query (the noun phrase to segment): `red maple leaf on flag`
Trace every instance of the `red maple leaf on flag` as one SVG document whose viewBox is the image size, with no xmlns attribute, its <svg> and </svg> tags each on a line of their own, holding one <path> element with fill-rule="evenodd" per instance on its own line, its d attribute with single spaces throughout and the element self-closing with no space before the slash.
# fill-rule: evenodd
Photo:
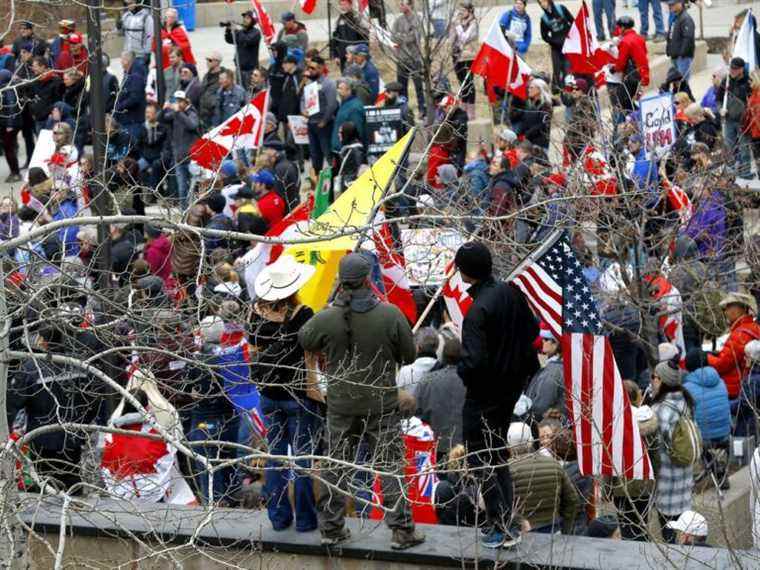
<svg viewBox="0 0 760 570">
<path fill-rule="evenodd" d="M 251 114 L 247 114 L 242 117 L 233 117 L 230 121 L 225 124 L 223 129 L 219 133 L 220 136 L 238 136 L 246 134 L 251 134 L 256 123 L 256 117 Z"/>
</svg>

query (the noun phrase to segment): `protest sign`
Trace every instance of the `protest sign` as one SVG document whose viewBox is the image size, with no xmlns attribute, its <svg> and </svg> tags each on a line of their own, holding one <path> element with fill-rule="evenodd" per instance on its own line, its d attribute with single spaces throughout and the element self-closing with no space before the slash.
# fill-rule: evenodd
<svg viewBox="0 0 760 570">
<path fill-rule="evenodd" d="M 320 112 L 320 107 L 319 96 L 320 84 L 316 81 L 312 81 L 305 86 L 303 90 L 304 102 L 304 110 L 307 116 L 312 116 Z"/>
<path fill-rule="evenodd" d="M 368 155 L 373 156 L 378 156 L 383 154 L 393 146 L 402 136 L 402 122 L 401 107 L 393 108 L 373 107 L 365 107 L 368 146 L 367 151 Z"/>
<path fill-rule="evenodd" d="M 447 267 L 454 258 L 455 253 L 464 240 L 462 236 L 458 231 L 441 228 L 405 229 L 401 234 L 404 256 L 406 263 L 406 274 L 411 286 L 434 286 L 439 285 L 445 281 Z"/>
<path fill-rule="evenodd" d="M 298 145 L 308 145 L 308 126 L 307 119 L 300 115 L 288 115 L 287 118 L 289 127 L 293 136 L 294 143 Z"/>
<path fill-rule="evenodd" d="M 30 162 L 30 169 L 36 167 L 42 168 L 46 174 L 50 174 L 49 161 L 55 151 L 55 142 L 53 138 L 52 130 L 48 129 L 42 129 L 39 133 Z M 28 178 L 28 170 L 27 175 Z"/>
<path fill-rule="evenodd" d="M 675 119 L 671 93 L 665 93 L 640 100 L 640 107 L 642 126 L 642 131 L 646 151 L 647 159 L 658 158 L 664 155 L 675 141 Z"/>
</svg>

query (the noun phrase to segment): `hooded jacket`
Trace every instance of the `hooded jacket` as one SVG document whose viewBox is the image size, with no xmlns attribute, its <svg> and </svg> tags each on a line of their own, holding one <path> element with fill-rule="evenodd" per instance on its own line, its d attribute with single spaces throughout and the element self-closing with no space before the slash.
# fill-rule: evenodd
<svg viewBox="0 0 760 570">
<path fill-rule="evenodd" d="M 731 415 L 727 388 L 714 368 L 707 366 L 694 370 L 686 375 L 683 382 L 683 387 L 691 394 L 695 403 L 694 418 L 700 429 L 703 439 L 707 441 L 722 441 L 729 437 L 731 429 Z"/>
<path fill-rule="evenodd" d="M 261 38 L 261 33 L 254 23 L 251 27 L 246 27 L 233 31 L 230 26 L 225 29 L 225 43 L 236 45 L 237 53 L 237 60 L 241 71 L 250 72 L 259 66 L 259 50 Z"/>
<path fill-rule="evenodd" d="M 470 286 L 468 292 L 473 299 L 473 303 L 463 322 L 462 343 L 462 358 L 457 367 L 458 373 L 467 389 L 467 398 L 475 401 L 485 408 L 500 407 L 511 410 L 517 401 L 526 382 L 539 368 L 538 358 L 532 344 L 539 333 L 538 324 L 523 295 L 515 286 L 490 278 Z"/>
<path fill-rule="evenodd" d="M 309 320 L 299 331 L 299 340 L 305 351 L 323 354 L 325 361 L 325 375 L 328 379 L 327 394 L 327 404 L 330 412 L 354 416 L 394 412 L 398 405 L 397 388 L 395 379 L 397 366 L 411 363 L 415 356 L 415 347 L 411 329 L 402 312 L 394 305 L 380 302 L 369 289 L 354 291 L 350 299 L 344 291 L 332 306 L 325 308 Z"/>
<path fill-rule="evenodd" d="M 150 266 L 151 272 L 162 279 L 165 284 L 170 280 L 172 272 L 172 265 L 171 261 L 172 253 L 172 243 L 166 235 L 162 234 L 159 237 L 145 244 L 144 253 L 144 258 Z"/>
<path fill-rule="evenodd" d="M 532 410 L 537 421 L 541 420 L 548 409 L 555 408 L 566 416 L 566 409 L 563 366 L 562 360 L 557 357 L 548 358 L 545 366 L 537 372 L 526 389 L 525 393 L 532 401 Z"/>
</svg>

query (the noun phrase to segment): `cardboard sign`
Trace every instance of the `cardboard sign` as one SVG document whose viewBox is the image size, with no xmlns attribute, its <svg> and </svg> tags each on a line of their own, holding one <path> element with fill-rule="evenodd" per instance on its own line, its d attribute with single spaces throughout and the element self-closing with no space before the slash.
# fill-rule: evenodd
<svg viewBox="0 0 760 570">
<path fill-rule="evenodd" d="M 320 85 L 317 81 L 313 81 L 305 86 L 303 91 L 304 105 L 304 111 L 309 117 L 319 113 L 320 109 L 319 95 Z"/>
<path fill-rule="evenodd" d="M 401 109 L 400 107 L 393 108 L 373 107 L 365 107 L 367 138 L 368 143 L 367 150 L 368 155 L 373 155 L 378 156 L 383 154 L 393 146 L 401 137 L 403 133 L 403 127 Z"/>
<path fill-rule="evenodd" d="M 298 145 L 308 145 L 308 123 L 306 118 L 300 115 L 287 115 L 288 124 L 294 140 L 294 143 Z"/>
<path fill-rule="evenodd" d="M 401 234 L 404 255 L 406 263 L 406 274 L 411 286 L 438 286 L 445 280 L 447 267 L 454 258 L 456 251 L 464 241 L 463 237 L 458 231 L 441 228 L 405 229 Z"/>
<path fill-rule="evenodd" d="M 647 159 L 662 157 L 668 151 L 675 141 L 676 136 L 675 127 L 675 112 L 672 101 L 672 94 L 665 93 L 640 100 L 640 107 L 642 126 L 641 131 L 643 135 Z"/>
</svg>

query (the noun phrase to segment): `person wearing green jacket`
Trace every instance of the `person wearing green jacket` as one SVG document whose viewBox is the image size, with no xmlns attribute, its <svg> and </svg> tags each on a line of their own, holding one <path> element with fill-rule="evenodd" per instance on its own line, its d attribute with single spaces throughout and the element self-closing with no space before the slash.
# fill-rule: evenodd
<svg viewBox="0 0 760 570">
<path fill-rule="evenodd" d="M 392 474 L 402 475 L 404 448 L 401 435 L 398 396 L 395 378 L 397 366 L 411 363 L 416 355 L 413 337 L 408 321 L 397 307 L 379 300 L 370 287 L 371 262 L 366 254 L 352 253 L 342 258 L 339 265 L 339 291 L 334 302 L 310 319 L 299 332 L 299 340 L 305 352 L 320 355 L 324 360 L 323 375 L 327 378 L 326 455 L 342 464 L 325 461 L 320 484 L 318 515 L 322 544 L 332 546 L 351 538 L 345 523 L 346 496 L 353 493 L 347 485 L 352 473 L 345 466 L 355 461 L 360 440 L 366 440 L 373 469 L 389 474 L 381 477 L 385 521 L 392 530 L 391 549 L 402 550 L 425 541 L 424 535 L 415 530 L 410 504 L 402 494 L 400 479 Z"/>
<path fill-rule="evenodd" d="M 342 78 L 337 81 L 337 92 L 341 102 L 336 115 L 333 127 L 331 142 L 332 153 L 339 154 L 342 147 L 341 139 L 339 135 L 341 126 L 346 122 L 352 122 L 356 128 L 360 139 L 366 146 L 366 120 L 364 107 L 362 101 L 356 96 L 353 84 L 349 79 Z"/>
</svg>

